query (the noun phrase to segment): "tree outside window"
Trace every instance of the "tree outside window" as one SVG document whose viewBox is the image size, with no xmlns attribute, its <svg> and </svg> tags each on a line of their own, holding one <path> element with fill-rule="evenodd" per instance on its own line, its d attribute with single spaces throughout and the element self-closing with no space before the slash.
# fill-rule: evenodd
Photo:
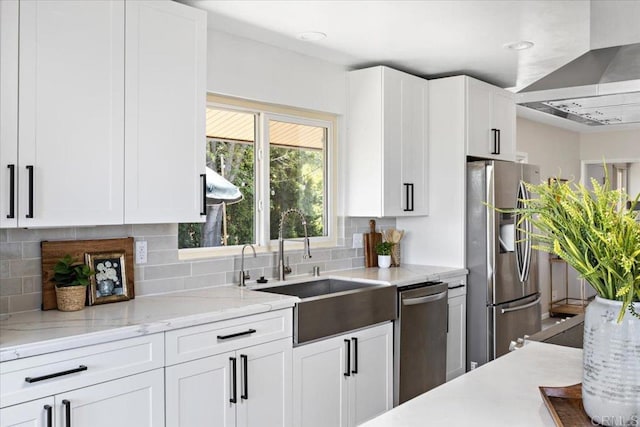
<svg viewBox="0 0 640 427">
<path fill-rule="evenodd" d="M 327 236 L 326 181 L 327 147 L 328 127 L 308 124 L 298 118 L 279 117 L 272 119 L 260 112 L 236 111 L 210 107 L 207 110 L 207 177 L 209 190 L 207 194 L 207 217 L 205 223 L 179 223 L 179 248 L 192 248 L 242 245 L 248 243 L 259 243 L 266 239 L 277 239 L 280 216 L 285 210 L 296 207 L 304 211 L 310 236 Z M 302 225 L 293 221 L 285 226 L 284 237 L 299 237 L 303 235 Z M 264 166 L 268 168 L 268 180 L 260 180 L 260 157 L 256 153 L 269 153 L 263 157 L 269 161 Z M 269 222 L 261 221 L 264 213 L 256 207 L 262 198 L 269 201 Z M 259 122 L 267 123 L 262 133 L 257 131 Z M 269 230 L 258 230 L 257 224 L 265 223 Z"/>
</svg>

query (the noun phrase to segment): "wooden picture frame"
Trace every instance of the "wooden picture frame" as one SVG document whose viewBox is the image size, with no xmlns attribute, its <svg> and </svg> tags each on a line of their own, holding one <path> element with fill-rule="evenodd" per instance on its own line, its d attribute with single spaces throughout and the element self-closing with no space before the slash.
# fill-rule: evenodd
<svg viewBox="0 0 640 427">
<path fill-rule="evenodd" d="M 131 293 L 128 285 L 126 264 L 124 252 L 102 252 L 98 253 L 85 253 L 85 263 L 94 271 L 90 278 L 89 297 L 89 304 L 92 305 L 124 301 L 131 299 Z"/>
</svg>

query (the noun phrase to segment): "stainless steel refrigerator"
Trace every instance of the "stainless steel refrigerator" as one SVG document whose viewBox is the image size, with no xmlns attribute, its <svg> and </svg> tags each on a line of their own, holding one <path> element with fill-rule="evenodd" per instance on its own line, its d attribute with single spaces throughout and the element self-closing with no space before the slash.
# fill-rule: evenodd
<svg viewBox="0 0 640 427">
<path fill-rule="evenodd" d="M 494 210 L 491 206 L 503 209 L 513 209 L 529 196 L 523 182 L 540 183 L 540 175 L 538 166 L 502 161 L 481 160 L 467 163 L 466 237 L 466 259 L 469 272 L 467 290 L 467 369 L 475 365 L 479 366 L 508 352 L 510 343 L 520 337 L 538 332 L 541 328 L 541 315 L 537 260 L 537 253 L 523 230 L 531 230 L 531 224 L 527 222 L 518 223 L 519 216 Z"/>
</svg>

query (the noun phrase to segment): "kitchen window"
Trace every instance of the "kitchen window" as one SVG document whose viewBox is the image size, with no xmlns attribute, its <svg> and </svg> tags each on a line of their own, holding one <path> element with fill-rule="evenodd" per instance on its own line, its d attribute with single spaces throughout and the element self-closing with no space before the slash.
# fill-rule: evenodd
<svg viewBox="0 0 640 427">
<path fill-rule="evenodd" d="M 332 217 L 331 158 L 335 117 L 295 110 L 210 96 L 207 108 L 206 150 L 207 172 L 207 214 L 205 223 L 179 223 L 178 243 L 181 259 L 229 253 L 222 248 L 234 247 L 233 254 L 238 251 L 238 246 L 250 243 L 265 251 L 277 240 L 281 213 L 291 208 L 300 208 L 306 217 L 309 236 L 318 244 L 336 243 L 331 229 L 335 222 Z M 283 235 L 289 239 L 303 236 L 300 221 L 286 221 Z"/>
</svg>

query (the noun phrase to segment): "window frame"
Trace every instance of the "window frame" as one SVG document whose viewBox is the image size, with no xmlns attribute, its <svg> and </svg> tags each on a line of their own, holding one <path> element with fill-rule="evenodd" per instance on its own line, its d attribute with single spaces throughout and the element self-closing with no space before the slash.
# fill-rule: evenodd
<svg viewBox="0 0 640 427">
<path fill-rule="evenodd" d="M 254 159 L 255 165 L 254 236 L 256 253 L 270 253 L 278 250 L 278 240 L 270 240 L 270 225 L 269 162 L 269 120 L 273 120 L 311 126 L 326 127 L 326 139 L 324 151 L 324 165 L 325 218 L 326 236 L 309 237 L 312 247 L 328 248 L 337 246 L 337 211 L 336 207 L 337 197 L 337 115 L 269 104 L 210 94 L 207 97 L 207 107 L 256 114 L 255 126 Z M 226 246 L 178 249 L 178 259 L 185 260 L 219 257 L 239 254 L 243 244 Z M 302 242 L 287 241 L 286 250 L 303 250 Z"/>
</svg>

